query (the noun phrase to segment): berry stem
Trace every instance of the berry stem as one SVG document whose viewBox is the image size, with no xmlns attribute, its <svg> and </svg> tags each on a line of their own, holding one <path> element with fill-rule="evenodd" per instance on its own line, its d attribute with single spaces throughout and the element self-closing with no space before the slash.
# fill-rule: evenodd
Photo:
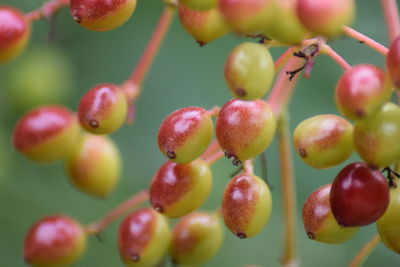
<svg viewBox="0 0 400 267">
<path fill-rule="evenodd" d="M 282 262 L 284 266 L 298 266 L 296 236 L 296 227 L 297 223 L 296 218 L 296 192 L 293 171 L 293 163 L 290 140 L 289 119 L 288 113 L 284 109 L 281 114 L 278 126 L 279 155 L 282 189 L 282 195 L 283 211 L 285 226 L 285 231 L 284 248 Z"/>
<path fill-rule="evenodd" d="M 366 260 L 373 250 L 380 242 L 381 241 L 379 236 L 377 233 L 372 239 L 367 242 L 364 246 L 357 254 L 350 263 L 349 266 L 350 267 L 358 267 L 362 266 L 363 262 Z"/>
<path fill-rule="evenodd" d="M 45 2 L 41 7 L 26 14 L 25 17 L 28 21 L 35 21 L 43 18 L 47 18 L 51 16 L 57 12 L 61 8 L 69 6 L 70 2 L 70 0 L 50 0 L 52 1 Z"/>
<path fill-rule="evenodd" d="M 394 41 L 396 37 L 400 35 L 400 24 L 399 17 L 398 8 L 396 0 L 381 0 L 381 3 L 384 14 L 385 19 L 387 26 L 389 37 L 390 44 Z"/>
<path fill-rule="evenodd" d="M 129 100 L 133 101 L 139 96 L 140 92 L 140 88 L 145 78 L 154 59 L 157 54 L 164 39 L 168 31 L 175 13 L 176 8 L 171 5 L 167 5 L 161 15 L 157 25 L 153 33 L 151 38 L 148 43 L 146 48 L 139 61 L 128 80 L 122 85 Z"/>
<path fill-rule="evenodd" d="M 243 165 L 244 173 L 248 175 L 252 175 L 254 172 L 254 167 L 253 160 L 246 160 Z"/>
<path fill-rule="evenodd" d="M 218 150 L 218 151 L 204 159 L 204 161 L 208 163 L 210 165 L 214 164 L 216 162 L 223 157 L 224 157 L 224 152 L 222 150 Z"/>
<path fill-rule="evenodd" d="M 324 44 L 326 45 L 322 45 L 321 49 L 321 53 L 325 54 L 332 58 L 336 63 L 341 66 L 344 71 L 351 69 L 351 66 L 335 51 L 328 45 Z"/>
<path fill-rule="evenodd" d="M 201 157 L 201 158 L 206 159 L 211 156 L 215 154 L 217 152 L 221 151 L 221 147 L 220 147 L 218 142 L 216 141 L 218 140 L 214 140 L 209 146 L 206 151 L 205 151 Z"/>
<path fill-rule="evenodd" d="M 211 117 L 215 117 L 218 116 L 219 113 L 221 108 L 218 106 L 214 106 L 213 108 L 207 111 Z"/>
<path fill-rule="evenodd" d="M 148 191 L 141 191 L 130 198 L 113 209 L 109 212 L 102 218 L 98 221 L 92 223 L 86 226 L 86 232 L 89 234 L 97 234 L 101 232 L 108 226 L 117 219 L 136 207 L 140 204 L 148 200 Z"/>
<path fill-rule="evenodd" d="M 375 50 L 385 56 L 388 52 L 388 48 L 379 43 L 365 35 L 355 30 L 350 27 L 346 26 L 344 26 L 343 29 L 344 34 L 360 42 L 364 43 L 371 48 Z"/>
<path fill-rule="evenodd" d="M 296 50 L 298 48 L 294 46 L 289 48 L 274 62 L 275 72 L 277 72 L 281 71 L 282 68 L 288 61 L 293 55 L 293 54 Z"/>
</svg>

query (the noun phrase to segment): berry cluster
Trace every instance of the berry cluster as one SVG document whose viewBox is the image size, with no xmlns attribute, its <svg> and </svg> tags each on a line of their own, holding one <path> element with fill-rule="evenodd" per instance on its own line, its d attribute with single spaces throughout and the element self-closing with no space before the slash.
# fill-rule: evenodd
<svg viewBox="0 0 400 267">
<path fill-rule="evenodd" d="M 303 208 L 303 221 L 306 233 L 313 240 L 335 244 L 342 243 L 353 237 L 360 227 L 376 222 L 378 232 L 385 245 L 400 254 L 400 199 L 398 165 L 400 161 L 400 107 L 390 101 L 393 91 L 400 88 L 400 36 L 394 40 L 389 50 L 348 27 L 355 17 L 355 3 L 351 0 L 174 0 L 166 1 L 166 8 L 143 56 L 130 78 L 121 84 L 104 83 L 96 85 L 83 95 L 75 112 L 60 105 L 42 105 L 27 112 L 16 124 L 13 134 L 13 144 L 16 150 L 30 160 L 40 163 L 64 161 L 67 175 L 72 185 L 81 191 L 103 199 L 112 192 L 118 183 L 122 169 L 119 151 L 108 135 L 118 130 L 127 120 L 131 121 L 144 76 L 169 25 L 173 12 L 177 9 L 182 26 L 202 47 L 230 31 L 246 38 L 258 39 L 258 43 L 247 41 L 235 47 L 227 56 L 224 71 L 225 80 L 233 98 L 221 106 L 208 109 L 194 106 L 181 108 L 168 115 L 159 126 L 157 141 L 160 152 L 168 159 L 155 173 L 148 190 L 138 194 L 112 211 L 98 222 L 85 226 L 69 216 L 59 214 L 45 217 L 34 224 L 27 233 L 24 246 L 24 258 L 27 263 L 36 266 L 70 265 L 81 257 L 86 248 L 87 236 L 100 233 L 113 221 L 148 199 L 151 207 L 141 208 L 129 213 L 120 224 L 117 240 L 121 260 L 128 266 L 156 266 L 168 253 L 172 263 L 184 266 L 201 265 L 211 259 L 219 250 L 223 241 L 222 219 L 228 229 L 240 239 L 253 237 L 260 233 L 268 222 L 272 209 L 272 200 L 269 184 L 254 173 L 254 159 L 263 154 L 278 133 L 283 145 L 281 151 L 282 166 L 290 169 L 290 161 L 284 145 L 287 141 L 285 113 L 290 96 L 300 72 L 309 78 L 316 57 L 320 54 L 327 54 L 345 69 L 334 90 L 338 111 L 347 119 L 331 114 L 317 115 L 301 122 L 293 132 L 293 141 L 296 152 L 305 163 L 317 169 L 329 168 L 345 162 L 355 150 L 363 162 L 354 162 L 343 168 L 332 183 L 319 188 L 308 197 Z M 65 5 L 70 7 L 72 19 L 86 29 L 94 31 L 108 31 L 120 26 L 130 18 L 136 7 L 136 0 L 53 0 L 27 15 L 10 6 L 0 6 L 0 62 L 7 62 L 22 52 L 30 37 L 30 24 L 37 19 L 50 16 Z M 381 69 L 370 64 L 348 65 L 327 43 L 343 34 L 359 39 L 386 56 L 386 70 Z M 209 197 L 213 184 L 211 165 L 224 156 L 239 169 L 225 187 L 220 206 L 211 212 L 198 211 Z M 285 45 L 290 48 L 274 61 L 268 48 Z M 282 176 L 290 182 L 290 170 L 282 169 Z M 180 218 L 170 230 L 169 218 Z M 292 264 L 297 259 L 287 258 L 285 263 Z M 271 90 L 268 99 L 261 99 Z"/>
</svg>

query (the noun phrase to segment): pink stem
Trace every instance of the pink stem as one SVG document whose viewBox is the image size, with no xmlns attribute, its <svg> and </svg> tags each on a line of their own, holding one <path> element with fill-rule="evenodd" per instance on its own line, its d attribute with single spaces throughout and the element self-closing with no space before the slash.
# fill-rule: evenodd
<svg viewBox="0 0 400 267">
<path fill-rule="evenodd" d="M 281 69 L 293 55 L 293 54 L 296 50 L 296 47 L 290 47 L 274 62 L 275 72 L 279 72 Z"/>
<path fill-rule="evenodd" d="M 343 29 L 344 33 L 348 36 L 353 38 L 360 42 L 362 42 L 373 49 L 385 56 L 388 52 L 388 48 L 387 48 L 374 40 L 363 34 L 355 30 L 350 27 L 346 26 L 344 26 Z"/>
<path fill-rule="evenodd" d="M 70 0 L 52 0 L 43 4 L 41 7 L 26 14 L 25 17 L 28 21 L 33 21 L 49 17 L 54 14 L 60 9 L 64 7 L 69 6 L 70 2 Z"/>
<path fill-rule="evenodd" d="M 337 63 L 341 66 L 344 71 L 351 69 L 351 66 L 336 52 L 329 46 L 327 45 L 323 45 L 321 51 L 321 53 L 323 53 L 329 56 L 330 57 Z"/>
<path fill-rule="evenodd" d="M 392 43 L 396 38 L 396 37 L 400 35 L 400 25 L 398 9 L 396 0 L 381 0 L 381 4 L 384 14 L 385 19 L 387 26 L 389 37 L 390 43 Z"/>
</svg>

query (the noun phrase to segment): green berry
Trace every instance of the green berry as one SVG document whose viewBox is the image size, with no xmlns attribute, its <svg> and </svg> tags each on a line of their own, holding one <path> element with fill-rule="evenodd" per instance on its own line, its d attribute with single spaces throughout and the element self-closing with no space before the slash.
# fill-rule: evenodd
<svg viewBox="0 0 400 267">
<path fill-rule="evenodd" d="M 210 9 L 216 6 L 217 2 L 217 0 L 180 0 L 179 2 L 190 8 L 194 10 L 200 10 L 198 11 L 206 10 Z"/>
</svg>

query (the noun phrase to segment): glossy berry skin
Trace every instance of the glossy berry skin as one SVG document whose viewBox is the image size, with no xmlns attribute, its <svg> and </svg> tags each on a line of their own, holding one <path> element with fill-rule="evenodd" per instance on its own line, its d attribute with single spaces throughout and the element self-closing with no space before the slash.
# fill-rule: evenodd
<svg viewBox="0 0 400 267">
<path fill-rule="evenodd" d="M 346 120 L 336 115 L 324 114 L 326 115 L 318 115 L 302 121 L 296 128 L 294 132 L 294 145 L 298 154 L 305 163 L 315 168 L 328 168 L 336 165 L 346 160 L 353 152 L 353 125 Z"/>
<path fill-rule="evenodd" d="M 293 45 L 300 44 L 302 40 L 307 39 L 308 32 L 305 28 L 300 22 L 297 16 L 296 11 L 297 0 L 275 0 L 274 19 L 264 28 L 265 35 L 273 39 L 285 44 L 289 44 Z"/>
<path fill-rule="evenodd" d="M 217 0 L 180 0 L 179 2 L 183 4 L 189 8 L 195 10 L 201 11 L 210 9 L 216 6 L 217 2 Z"/>
<path fill-rule="evenodd" d="M 210 114 L 205 109 L 198 107 L 186 107 L 175 111 L 166 117 L 161 124 L 158 133 L 158 145 L 161 152 L 172 161 L 179 163 L 189 163 L 198 157 L 206 150 L 212 139 L 214 129 Z"/>
<path fill-rule="evenodd" d="M 195 212 L 183 217 L 175 226 L 173 231 L 171 248 L 170 249 L 171 261 L 180 266 L 198 266 L 203 264 L 212 258 L 213 258 L 220 248 L 223 240 L 223 228 L 219 218 L 219 215 L 215 213 Z"/>
<path fill-rule="evenodd" d="M 232 233 L 233 233 L 242 239 L 252 237 L 258 234 L 268 222 L 271 213 L 272 205 L 272 200 L 270 190 L 263 180 L 255 175 L 242 174 L 233 178 L 227 185 L 225 189 L 222 201 L 222 212 L 225 223 Z"/>
<path fill-rule="evenodd" d="M 377 170 L 370 169 L 365 163 L 357 162 L 348 165 L 339 172 L 332 185 L 330 197 L 330 203 L 332 211 L 339 225 L 346 227 L 364 226 L 373 223 L 381 217 L 387 209 L 389 202 L 389 186 L 384 176 Z"/>
<path fill-rule="evenodd" d="M 261 153 L 270 145 L 276 130 L 276 121 L 271 109 L 267 102 L 262 100 L 246 101 L 232 99 L 223 106 L 218 116 L 216 124 L 216 134 L 219 144 L 224 151 L 227 158 L 231 160 L 234 165 L 240 165 L 241 161 L 254 158 Z"/>
<path fill-rule="evenodd" d="M 275 74 L 274 62 L 268 49 L 263 45 L 247 42 L 239 45 L 233 49 L 229 55 L 225 64 L 225 78 L 229 86 L 229 88 L 234 97 L 245 100 L 253 100 L 261 97 L 269 91 Z"/>
<path fill-rule="evenodd" d="M 153 178 L 149 192 L 150 202 L 154 209 L 167 216 L 175 218 L 183 216 L 197 209 L 207 200 L 212 188 L 212 174 L 209 165 L 205 162 L 199 159 L 187 164 L 179 164 L 169 161 L 162 165 Z"/>
<path fill-rule="evenodd" d="M 179 11 L 179 18 L 182 25 L 187 32 L 202 46 L 222 36 L 228 32 L 229 28 L 226 23 L 223 19 L 219 11 L 215 8 L 210 9 L 201 11 L 197 10 L 191 9 L 180 3 L 178 7 Z"/>
<path fill-rule="evenodd" d="M 75 220 L 65 215 L 54 215 L 43 218 L 34 224 L 29 230 L 25 238 L 23 256 L 27 264 L 40 267 L 57 266 L 69 266 L 81 257 L 86 248 L 87 241 L 85 232 L 82 226 Z"/>
<path fill-rule="evenodd" d="M 347 228 L 340 227 L 332 213 L 330 205 L 330 198 L 331 184 L 327 184 L 319 188 L 308 197 L 303 206 L 302 216 L 304 227 L 308 237 L 313 240 L 325 243 L 334 244 L 340 244 L 345 242 L 352 238 L 359 229 L 356 227 L 345 227 Z"/>
<path fill-rule="evenodd" d="M 130 18 L 134 11 L 136 6 L 136 0 L 70 0 L 70 10 L 72 18 L 83 27 L 89 30 L 96 31 L 106 31 L 114 29 L 122 25 Z"/>
<path fill-rule="evenodd" d="M 386 65 L 388 73 L 389 73 L 392 80 L 393 85 L 398 89 L 400 89 L 400 37 L 399 35 L 392 43 L 386 57 Z"/>
<path fill-rule="evenodd" d="M 333 37 L 341 33 L 343 26 L 351 24 L 355 16 L 355 4 L 353 0 L 326 0 L 322 1 L 308 0 L 297 0 L 297 15 L 301 23 L 309 30 L 318 35 L 324 35 L 328 37 Z"/>
<path fill-rule="evenodd" d="M 94 134 L 108 134 L 114 132 L 122 126 L 126 119 L 128 107 L 127 100 L 122 90 L 113 84 L 105 83 L 104 84 L 100 84 L 94 87 L 83 96 L 78 107 L 78 115 L 81 126 L 87 131 Z"/>
<path fill-rule="evenodd" d="M 369 64 L 362 64 L 353 67 L 342 75 L 339 80 L 336 87 L 335 96 L 337 106 L 341 113 L 347 117 L 347 118 L 356 120 L 365 118 L 378 111 L 381 106 L 390 98 L 392 91 L 390 81 L 384 71 L 379 68 Z"/>
<path fill-rule="evenodd" d="M 0 5 L 0 63 L 3 63 L 19 55 L 25 48 L 28 42 L 30 35 L 30 24 L 25 18 L 23 13 L 17 9 L 13 7 L 9 6 Z"/>
<path fill-rule="evenodd" d="M 397 182 L 396 188 L 391 188 L 390 193 L 390 202 L 388 207 L 385 213 L 376 223 L 377 230 L 380 236 L 382 241 L 386 247 L 394 251 L 395 252 L 400 254 L 400 212 L 399 214 L 400 206 L 400 184 Z"/>
<path fill-rule="evenodd" d="M 19 152 L 32 161 L 45 163 L 55 161 L 65 157 L 78 136 L 79 130 L 79 125 L 75 116 L 70 110 L 62 106 L 55 105 L 51 106 L 41 106 L 32 110 L 27 113 L 18 121 L 13 134 L 13 142 L 14 146 Z"/>
<path fill-rule="evenodd" d="M 122 260 L 126 266 L 135 267 L 148 267 L 155 266 L 162 258 L 167 251 L 169 247 L 171 239 L 171 233 L 167 219 L 162 215 L 151 208 L 142 208 L 132 213 L 125 218 L 119 226 L 118 241 L 119 252 Z"/>
<path fill-rule="evenodd" d="M 263 31 L 268 24 L 272 21 L 274 12 L 274 0 L 219 0 L 218 7 L 223 17 L 234 30 L 242 34 L 250 34 L 259 33 Z"/>
<path fill-rule="evenodd" d="M 98 136 L 87 134 L 81 137 L 79 141 L 74 146 L 67 158 L 66 163 L 66 169 L 70 182 L 78 189 L 86 193 L 103 198 L 110 194 L 119 182 L 121 171 L 121 161 L 119 152 L 116 146 L 112 140 L 105 136 Z"/>
<path fill-rule="evenodd" d="M 400 108 L 398 105 L 391 103 L 386 103 L 378 112 L 365 120 L 357 121 L 354 126 L 354 143 L 355 149 L 362 159 L 368 163 L 371 167 L 378 168 L 385 167 L 397 162 L 400 160 Z"/>
</svg>

